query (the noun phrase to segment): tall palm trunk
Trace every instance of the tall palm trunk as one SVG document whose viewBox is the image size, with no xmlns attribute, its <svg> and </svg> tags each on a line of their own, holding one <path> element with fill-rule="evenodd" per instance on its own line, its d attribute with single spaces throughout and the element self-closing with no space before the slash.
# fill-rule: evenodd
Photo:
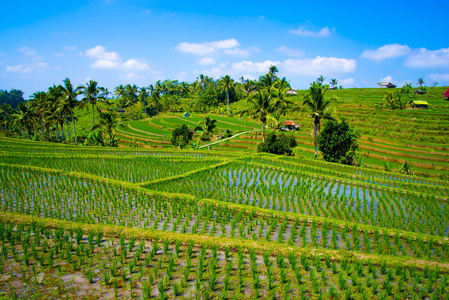
<svg viewBox="0 0 449 300">
<path fill-rule="evenodd" d="M 64 123 L 62 119 L 60 124 L 61 126 L 61 141 L 64 142 L 64 134 L 63 125 Z"/>
<path fill-rule="evenodd" d="M 314 121 L 314 143 L 315 151 L 315 155 L 314 159 L 316 159 L 317 155 L 317 135 L 319 122 L 320 122 L 318 118 L 317 117 Z"/>
<path fill-rule="evenodd" d="M 262 132 L 263 142 L 265 142 L 265 121 L 266 123 L 265 119 L 260 120 L 262 121 Z"/>
<path fill-rule="evenodd" d="M 94 104 L 92 104 L 92 129 L 95 125 L 94 120 Z"/>
<path fill-rule="evenodd" d="M 77 140 L 76 131 L 74 118 L 73 114 L 73 110 L 71 107 L 70 109 L 72 120 L 73 127 L 74 133 L 75 145 L 77 145 Z"/>
<path fill-rule="evenodd" d="M 230 117 L 231 115 L 230 109 L 229 96 L 229 92 L 228 91 L 226 92 L 227 100 L 228 114 Z"/>
<path fill-rule="evenodd" d="M 56 135 L 59 139 L 59 129 L 58 122 L 56 122 Z"/>
<path fill-rule="evenodd" d="M 69 142 L 70 140 L 70 135 L 68 123 L 67 114 L 65 111 L 65 117 L 67 132 Z"/>
</svg>

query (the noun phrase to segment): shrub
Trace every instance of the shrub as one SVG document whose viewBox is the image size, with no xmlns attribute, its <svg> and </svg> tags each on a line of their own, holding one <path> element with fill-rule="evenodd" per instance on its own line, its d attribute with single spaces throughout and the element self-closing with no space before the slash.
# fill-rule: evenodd
<svg viewBox="0 0 449 300">
<path fill-rule="evenodd" d="M 289 135 L 281 134 L 278 136 L 273 132 L 267 135 L 266 142 L 258 144 L 257 152 L 264 152 L 281 155 L 283 154 L 290 155 L 294 155 L 291 148 L 292 148 L 298 145 L 293 135 Z"/>
<path fill-rule="evenodd" d="M 358 147 L 357 140 L 361 135 L 344 120 L 342 122 L 332 121 L 327 122 L 317 138 L 318 149 L 322 152 L 323 157 L 326 161 L 333 162 L 338 162 L 351 165 L 360 165 L 362 162 L 359 155 L 355 152 Z"/>
<path fill-rule="evenodd" d="M 192 140 L 193 135 L 193 131 L 192 131 L 184 124 L 182 124 L 182 126 L 175 128 L 172 133 L 172 137 L 171 142 L 173 146 L 178 147 L 182 149 Z"/>
</svg>

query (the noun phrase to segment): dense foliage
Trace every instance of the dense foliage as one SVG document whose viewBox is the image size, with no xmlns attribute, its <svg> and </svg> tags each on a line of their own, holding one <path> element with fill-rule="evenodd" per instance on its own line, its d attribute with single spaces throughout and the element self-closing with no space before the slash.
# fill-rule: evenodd
<svg viewBox="0 0 449 300">
<path fill-rule="evenodd" d="M 18 104 L 18 103 L 23 102 L 25 101 L 23 97 L 24 92 L 20 91 L 22 90 L 12 89 L 8 92 L 7 90 L 0 90 L 0 105 L 3 104 L 7 104 L 11 105 L 12 108 L 16 108 Z"/>
<path fill-rule="evenodd" d="M 182 149 L 186 147 L 192 139 L 193 135 L 193 131 L 190 129 L 184 124 L 181 125 L 181 126 L 174 129 L 172 133 L 172 137 L 171 142 L 173 146 L 178 147 Z"/>
<path fill-rule="evenodd" d="M 292 155 L 293 153 L 292 148 L 297 146 L 297 142 L 293 135 L 287 135 L 283 134 L 277 135 L 273 132 L 269 134 L 264 142 L 259 144 L 257 150 L 259 152 L 263 152 L 281 155 L 283 154 L 288 155 Z"/>
<path fill-rule="evenodd" d="M 320 133 L 317 139 L 318 148 L 321 152 L 325 160 L 331 162 L 338 162 L 351 165 L 354 164 L 355 152 L 358 149 L 357 140 L 361 135 L 344 120 L 340 122 L 332 121 L 326 122 L 323 129 Z"/>
</svg>

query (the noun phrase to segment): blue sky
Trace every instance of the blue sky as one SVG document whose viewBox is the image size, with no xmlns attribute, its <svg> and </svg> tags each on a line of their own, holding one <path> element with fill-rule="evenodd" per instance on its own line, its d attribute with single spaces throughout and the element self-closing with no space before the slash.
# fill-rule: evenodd
<svg viewBox="0 0 449 300">
<path fill-rule="evenodd" d="M 385 2 L 361 1 L 298 1 L 286 2 L 264 1 L 121 1 L 117 0 L 65 1 L 16 1 L 1 1 L 0 36 L 0 89 L 22 89 L 27 97 L 35 91 L 46 91 L 49 86 L 62 83 L 63 78 L 69 77 L 75 85 L 84 84 L 91 78 L 112 91 L 116 85 L 129 83 L 144 87 L 158 80 L 175 79 L 191 82 L 201 73 L 216 78 L 229 74 L 233 78 L 257 78 L 267 72 L 269 66 L 274 63 L 280 71 L 279 76 L 289 79 L 293 88 L 305 88 L 321 74 L 328 80 L 335 77 L 343 87 L 375 87 L 378 81 L 390 81 L 399 85 L 410 82 L 416 86 L 418 78 L 423 77 L 427 85 L 449 85 L 449 29 L 446 16 L 449 9 L 449 1 L 389 1 Z"/>
</svg>

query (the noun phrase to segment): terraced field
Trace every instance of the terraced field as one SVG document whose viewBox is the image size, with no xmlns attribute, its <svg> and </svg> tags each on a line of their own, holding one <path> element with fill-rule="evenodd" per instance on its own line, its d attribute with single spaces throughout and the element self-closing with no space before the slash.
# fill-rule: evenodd
<svg viewBox="0 0 449 300">
<path fill-rule="evenodd" d="M 81 147 L 0 138 L 0 296 L 15 298 L 104 298 L 271 299 L 445 299 L 449 293 L 449 212 L 447 202 L 449 191 L 447 181 L 432 177 L 422 177 L 333 164 L 301 157 L 283 157 L 261 154 L 235 147 L 239 142 L 254 141 L 250 135 L 243 135 L 226 146 L 216 147 L 227 151 Z M 179 117 L 168 116 L 133 122 L 123 132 L 151 140 L 168 139 L 170 130 L 186 120 Z M 223 117 L 222 121 L 248 132 L 255 123 Z M 414 153 L 412 148 L 403 153 Z"/>
</svg>

